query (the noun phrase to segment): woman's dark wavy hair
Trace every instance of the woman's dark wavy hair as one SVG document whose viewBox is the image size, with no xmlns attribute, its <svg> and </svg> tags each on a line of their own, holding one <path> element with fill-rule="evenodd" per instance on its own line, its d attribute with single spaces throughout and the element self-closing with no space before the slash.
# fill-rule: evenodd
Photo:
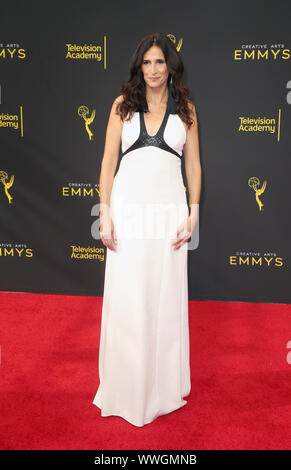
<svg viewBox="0 0 291 470">
<path fill-rule="evenodd" d="M 190 100 L 190 93 L 189 88 L 183 83 L 184 66 L 179 54 L 172 40 L 164 33 L 153 33 L 143 38 L 138 45 L 131 59 L 129 74 L 128 78 L 121 83 L 120 90 L 123 96 L 123 101 L 118 103 L 115 107 L 123 122 L 129 113 L 128 121 L 135 111 L 141 108 L 147 113 L 148 109 L 145 92 L 146 87 L 141 66 L 142 68 L 143 57 L 146 51 L 154 45 L 160 47 L 163 52 L 169 73 L 168 80 L 168 86 L 172 76 L 172 83 L 173 97 L 177 107 L 177 113 L 189 128 L 193 122 L 190 116 L 191 114 L 188 104 Z"/>
</svg>

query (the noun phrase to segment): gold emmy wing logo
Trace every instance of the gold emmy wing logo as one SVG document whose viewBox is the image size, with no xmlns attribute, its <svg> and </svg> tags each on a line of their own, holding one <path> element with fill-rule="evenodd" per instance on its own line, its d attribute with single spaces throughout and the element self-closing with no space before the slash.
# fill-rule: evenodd
<svg viewBox="0 0 291 470">
<path fill-rule="evenodd" d="M 180 51 L 182 45 L 183 39 L 181 38 L 176 46 L 176 37 L 172 34 L 168 34 L 169 39 L 173 42 L 178 52 Z"/>
<path fill-rule="evenodd" d="M 91 114 L 91 116 L 89 116 L 89 110 L 87 106 L 86 106 L 83 105 L 78 108 L 78 115 L 84 119 L 85 125 L 86 130 L 89 136 L 89 140 L 92 140 L 93 135 L 94 135 L 92 131 L 90 130 L 89 126 L 93 121 L 95 117 L 95 113 L 96 111 L 94 108 Z"/>
<path fill-rule="evenodd" d="M 8 174 L 4 171 L 0 171 L 0 180 L 2 183 L 4 187 L 4 190 L 9 202 L 9 204 L 12 202 L 13 198 L 9 193 L 8 190 L 13 184 L 14 180 L 14 175 L 11 176 L 10 181 L 8 181 Z"/>
<path fill-rule="evenodd" d="M 267 182 L 265 180 L 263 183 L 260 189 L 259 187 L 260 181 L 258 177 L 250 177 L 248 181 L 248 185 L 253 189 L 255 193 L 255 197 L 260 211 L 261 211 L 264 204 L 260 201 L 259 196 L 260 196 L 264 193 L 266 186 Z"/>
</svg>

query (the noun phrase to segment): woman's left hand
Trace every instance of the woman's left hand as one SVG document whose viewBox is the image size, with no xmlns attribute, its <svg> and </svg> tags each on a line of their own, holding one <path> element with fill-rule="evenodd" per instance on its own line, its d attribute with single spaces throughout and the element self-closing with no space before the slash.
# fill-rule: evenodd
<svg viewBox="0 0 291 470">
<path fill-rule="evenodd" d="M 178 238 L 173 243 L 172 241 L 172 245 L 174 249 L 175 250 L 179 249 L 183 244 L 187 242 L 187 241 L 191 236 L 197 220 L 197 213 L 190 215 L 189 215 L 179 226 L 177 230 L 176 235 Z"/>
</svg>

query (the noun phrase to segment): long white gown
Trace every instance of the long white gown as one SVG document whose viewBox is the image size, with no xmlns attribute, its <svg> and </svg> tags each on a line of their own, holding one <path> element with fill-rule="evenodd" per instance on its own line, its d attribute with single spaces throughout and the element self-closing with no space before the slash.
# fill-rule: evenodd
<svg viewBox="0 0 291 470">
<path fill-rule="evenodd" d="M 118 241 L 116 253 L 107 247 L 99 354 L 99 387 L 92 403 L 101 409 L 101 417 L 113 415 L 121 417 L 136 426 L 140 427 L 153 421 L 159 416 L 169 413 L 183 406 L 188 402 L 182 398 L 189 395 L 191 389 L 189 351 L 188 302 L 188 284 L 187 271 L 188 251 L 186 242 L 179 250 L 174 250 L 171 244 L 176 238 L 176 229 L 189 215 L 188 207 L 181 169 L 182 151 L 186 138 L 185 128 L 178 114 L 170 114 L 171 95 L 169 91 L 167 109 L 158 132 L 154 137 L 147 133 L 143 112 L 135 112 L 131 120 L 124 122 L 122 134 L 122 158 L 112 186 L 110 207 Z"/>
</svg>

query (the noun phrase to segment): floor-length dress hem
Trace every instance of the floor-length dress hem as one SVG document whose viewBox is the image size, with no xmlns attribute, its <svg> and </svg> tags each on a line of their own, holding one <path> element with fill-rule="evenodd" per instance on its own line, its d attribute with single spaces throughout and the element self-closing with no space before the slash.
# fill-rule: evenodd
<svg viewBox="0 0 291 470">
<path fill-rule="evenodd" d="M 147 424 L 154 422 L 157 418 L 166 414 L 168 414 L 177 410 L 181 408 L 187 404 L 187 400 L 183 400 L 183 402 L 179 405 L 175 407 L 168 410 L 166 410 L 161 413 L 160 412 L 156 413 L 153 417 L 148 420 L 147 420 L 142 424 L 138 424 L 135 422 L 130 418 L 124 415 L 123 415 L 119 412 L 102 413 L 102 409 L 100 405 L 93 401 L 92 404 L 93 404 L 101 410 L 101 417 L 116 416 L 120 417 L 136 427 L 142 427 Z"/>
</svg>

